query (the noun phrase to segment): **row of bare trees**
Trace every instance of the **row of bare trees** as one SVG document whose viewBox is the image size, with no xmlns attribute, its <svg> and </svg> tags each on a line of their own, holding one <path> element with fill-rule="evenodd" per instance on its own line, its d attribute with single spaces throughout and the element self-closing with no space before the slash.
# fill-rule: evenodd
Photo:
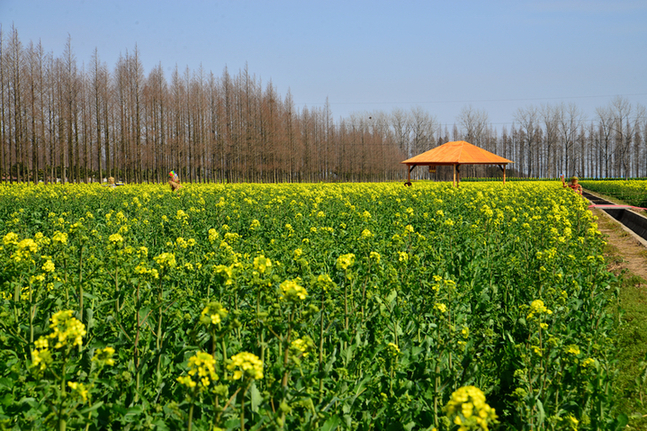
<svg viewBox="0 0 647 431">
<path fill-rule="evenodd" d="M 406 168 L 398 162 L 448 141 L 463 139 L 515 161 L 516 174 L 537 177 L 576 174 L 582 176 L 647 176 L 646 122 L 645 108 L 620 97 L 606 107 L 597 109 L 596 118 L 586 119 L 576 105 L 548 105 L 518 109 L 510 129 L 497 130 L 491 124 L 485 111 L 464 107 L 451 131 L 420 107 L 405 111 L 358 113 L 334 122 L 328 103 L 320 108 L 296 108 L 290 92 L 282 98 L 270 82 L 265 85 L 245 68 L 232 77 L 226 68 L 219 78 L 207 71 L 174 70 L 167 79 L 160 63 L 146 75 L 137 48 L 121 57 L 111 72 L 96 51 L 88 64 L 78 65 L 69 39 L 61 57 L 45 52 L 41 44 L 22 45 L 15 28 L 6 36 L 0 27 L 0 178 L 6 181 L 82 182 L 101 181 L 110 176 L 126 182 L 163 182 L 171 169 L 179 173 L 183 181 L 204 182 L 383 181 L 406 179 Z M 491 175 L 493 171 L 480 167 L 465 167 L 462 175 Z M 429 173 L 419 170 L 416 177 L 428 177 Z"/>
<path fill-rule="evenodd" d="M 647 118 L 645 107 L 639 104 L 633 105 L 625 98 L 617 96 L 608 106 L 596 108 L 595 118 L 588 119 L 575 104 L 543 105 L 538 107 L 532 106 L 518 110 L 515 116 L 518 126 L 515 138 L 519 143 L 517 157 L 519 166 L 523 172 L 530 176 L 551 177 L 564 173 L 588 177 L 647 177 Z"/>
<path fill-rule="evenodd" d="M 170 169 L 178 172 L 184 181 L 272 182 L 287 181 L 351 181 L 390 180 L 400 177 L 402 155 L 398 148 L 372 128 L 369 121 L 341 121 L 335 125 L 329 106 L 318 109 L 295 109 L 291 94 L 279 97 L 271 82 L 265 85 L 245 69 L 232 77 L 226 69 L 220 78 L 204 71 L 174 70 L 168 81 L 160 64 L 146 75 L 137 49 L 121 57 L 111 73 L 95 52 L 89 65 L 78 66 L 69 40 L 60 59 L 45 53 L 41 45 L 22 46 L 15 29 L 7 38 L 0 32 L 0 177 L 13 181 L 92 181 L 112 176 L 127 182 L 164 181 Z"/>
</svg>

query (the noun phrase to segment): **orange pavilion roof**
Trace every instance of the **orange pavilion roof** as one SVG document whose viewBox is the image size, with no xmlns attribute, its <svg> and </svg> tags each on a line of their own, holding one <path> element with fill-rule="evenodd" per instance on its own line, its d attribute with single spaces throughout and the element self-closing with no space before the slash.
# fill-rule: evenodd
<svg viewBox="0 0 647 431">
<path fill-rule="evenodd" d="M 467 164 L 494 164 L 498 165 L 512 163 L 514 162 L 494 154 L 469 143 L 465 141 L 451 141 L 428 151 L 401 162 L 402 164 L 413 165 L 444 165 Z"/>
</svg>

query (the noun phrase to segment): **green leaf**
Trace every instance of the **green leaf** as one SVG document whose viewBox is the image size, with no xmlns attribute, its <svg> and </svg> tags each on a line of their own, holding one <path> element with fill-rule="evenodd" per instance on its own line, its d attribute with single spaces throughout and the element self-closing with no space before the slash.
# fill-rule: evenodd
<svg viewBox="0 0 647 431">
<path fill-rule="evenodd" d="M 125 414 L 126 417 L 131 416 L 137 416 L 141 415 L 144 411 L 142 407 L 138 405 L 133 407 L 128 408 Z"/>
<path fill-rule="evenodd" d="M 39 404 L 38 403 L 35 398 L 31 397 L 25 397 L 20 400 L 19 403 L 24 403 L 28 405 L 32 408 L 37 408 Z"/>
<path fill-rule="evenodd" d="M 99 401 L 93 405 L 84 409 L 80 410 L 79 413 L 83 415 L 96 410 L 104 404 L 104 402 L 103 401 Z"/>
<path fill-rule="evenodd" d="M 262 402 L 262 396 L 260 392 L 257 387 L 255 382 L 253 382 L 250 388 L 251 406 L 251 410 L 256 413 L 258 412 L 259 408 L 259 406 Z"/>
<path fill-rule="evenodd" d="M 396 290 L 394 288 L 389 294 L 386 299 L 386 303 L 390 304 L 391 303 L 395 300 L 398 294 Z"/>
<path fill-rule="evenodd" d="M 9 393 L 7 393 L 0 397 L 0 405 L 7 406 L 9 406 L 13 404 L 15 399 L 13 395 Z"/>
<path fill-rule="evenodd" d="M 156 430 L 161 431 L 166 431 L 170 429 L 167 425 L 162 419 L 159 419 L 156 421 L 152 423 L 156 426 Z"/>
<path fill-rule="evenodd" d="M 543 423 L 545 419 L 545 410 L 544 412 L 543 404 L 539 398 L 536 398 L 536 402 L 537 408 L 539 412 L 539 421 L 538 425 L 544 424 Z"/>
<path fill-rule="evenodd" d="M 628 424 L 629 420 L 628 416 L 626 414 L 622 413 L 618 415 L 615 421 L 615 426 L 614 430 L 619 430 L 623 428 Z"/>
<path fill-rule="evenodd" d="M 326 421 L 321 429 L 321 431 L 334 431 L 341 424 L 342 420 L 339 416 L 335 415 L 326 420 Z"/>
</svg>

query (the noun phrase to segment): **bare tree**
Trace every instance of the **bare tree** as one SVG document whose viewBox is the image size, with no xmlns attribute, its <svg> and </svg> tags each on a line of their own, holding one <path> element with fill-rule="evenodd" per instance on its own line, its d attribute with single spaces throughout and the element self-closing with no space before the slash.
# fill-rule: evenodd
<svg viewBox="0 0 647 431">
<path fill-rule="evenodd" d="M 523 157 L 521 161 L 521 168 L 525 170 L 526 175 L 532 176 L 536 173 L 533 170 L 533 157 L 536 150 L 536 140 L 538 125 L 538 109 L 532 105 L 526 108 L 519 108 L 515 114 L 515 121 L 519 122 L 520 128 L 521 139 L 520 146 L 520 155 Z"/>
<path fill-rule="evenodd" d="M 557 162 L 556 157 L 557 153 L 556 149 L 559 135 L 559 121 L 557 110 L 551 105 L 546 104 L 540 108 L 540 115 L 543 122 L 545 131 L 543 145 L 545 151 L 546 169 L 546 176 L 550 178 L 557 176 Z"/>
<path fill-rule="evenodd" d="M 458 117 L 458 121 L 465 140 L 475 145 L 480 145 L 488 125 L 488 115 L 486 111 L 475 109 L 470 105 L 462 108 Z"/>
<path fill-rule="evenodd" d="M 470 143 L 477 146 L 482 146 L 485 140 L 488 124 L 488 113 L 484 110 L 477 110 L 470 105 L 462 108 L 458 117 L 458 121 L 461 127 L 461 132 L 464 139 Z M 479 170 L 475 165 L 465 167 L 470 171 L 464 173 L 467 175 L 475 175 L 478 170 L 482 176 L 485 171 Z"/>
<path fill-rule="evenodd" d="M 575 104 L 571 103 L 567 106 L 562 103 L 557 108 L 556 114 L 558 121 L 561 144 L 564 163 L 564 174 L 570 176 L 577 174 L 575 171 L 576 165 L 575 160 L 579 157 L 574 152 L 574 146 L 578 129 L 584 118 L 583 114 Z"/>
<path fill-rule="evenodd" d="M 609 168 L 610 161 L 612 160 L 613 148 L 613 142 L 612 138 L 613 134 L 613 113 L 609 107 L 597 107 L 596 112 L 598 119 L 598 130 L 600 153 L 599 165 L 604 168 L 603 176 L 608 177 L 610 173 Z"/>
<path fill-rule="evenodd" d="M 391 114 L 393 131 L 395 136 L 396 144 L 400 150 L 406 157 L 410 157 L 413 155 L 412 148 L 410 144 L 411 122 L 408 113 L 400 109 L 394 109 Z"/>
<path fill-rule="evenodd" d="M 97 173 L 99 181 L 102 181 L 104 171 L 103 164 L 105 159 L 105 167 L 106 177 L 110 177 L 109 168 L 109 161 L 110 157 L 107 139 L 107 116 L 105 111 L 108 107 L 106 101 L 109 91 L 109 77 L 106 65 L 100 62 L 97 49 L 95 49 L 92 59 L 91 66 L 91 101 L 90 105 L 93 109 L 93 120 L 95 128 L 96 150 Z"/>
<path fill-rule="evenodd" d="M 9 144 L 6 140 L 7 119 L 6 112 L 8 104 L 8 100 L 5 98 L 7 86 L 5 82 L 6 76 L 5 70 L 7 61 L 6 60 L 6 52 L 4 44 L 4 35 L 2 26 L 0 23 L 0 178 L 2 181 L 6 181 L 9 170 L 8 155 L 7 149 L 9 148 Z"/>
<path fill-rule="evenodd" d="M 9 126 L 8 131 L 10 159 L 10 168 L 11 170 L 12 160 L 15 167 L 15 178 L 19 183 L 22 179 L 24 163 L 23 156 L 23 117 L 22 113 L 23 107 L 21 85 L 22 81 L 23 59 L 22 45 L 18 37 L 18 31 L 13 27 L 8 49 L 8 69 L 9 75 L 8 88 L 11 107 L 9 111 Z M 11 178 L 13 181 L 13 174 Z"/>
<path fill-rule="evenodd" d="M 45 69 L 46 57 L 44 51 L 40 43 L 36 46 L 30 43 L 26 54 L 26 84 L 27 108 L 24 113 L 28 122 L 27 127 L 29 130 L 29 150 L 31 154 L 30 161 L 30 168 L 32 179 L 35 184 L 39 182 L 39 173 L 43 164 L 43 143 L 45 142 L 44 115 L 44 105 Z"/>
<path fill-rule="evenodd" d="M 632 144 L 634 142 L 635 134 L 639 129 L 641 120 L 645 117 L 645 108 L 639 105 L 635 110 L 633 106 L 626 98 L 620 96 L 615 98 L 611 104 L 611 110 L 613 117 L 612 125 L 615 135 L 615 145 L 616 161 L 618 168 L 618 175 L 623 176 L 627 178 L 632 175 L 632 166 L 630 159 Z"/>
<path fill-rule="evenodd" d="M 411 109 L 410 119 L 411 123 L 412 143 L 413 151 L 417 154 L 429 150 L 433 144 L 436 131 L 439 126 L 437 120 L 419 106 L 418 106 Z"/>
</svg>

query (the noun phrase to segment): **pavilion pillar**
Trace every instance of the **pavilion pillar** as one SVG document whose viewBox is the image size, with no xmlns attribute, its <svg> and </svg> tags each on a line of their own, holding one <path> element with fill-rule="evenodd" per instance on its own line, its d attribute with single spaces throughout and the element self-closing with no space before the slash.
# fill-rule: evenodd
<svg viewBox="0 0 647 431">
<path fill-rule="evenodd" d="M 505 184 L 506 180 L 506 165 L 504 165 L 503 168 L 503 184 Z"/>
<path fill-rule="evenodd" d="M 456 166 L 454 163 L 453 168 L 453 185 L 455 188 L 456 184 Z"/>
</svg>

